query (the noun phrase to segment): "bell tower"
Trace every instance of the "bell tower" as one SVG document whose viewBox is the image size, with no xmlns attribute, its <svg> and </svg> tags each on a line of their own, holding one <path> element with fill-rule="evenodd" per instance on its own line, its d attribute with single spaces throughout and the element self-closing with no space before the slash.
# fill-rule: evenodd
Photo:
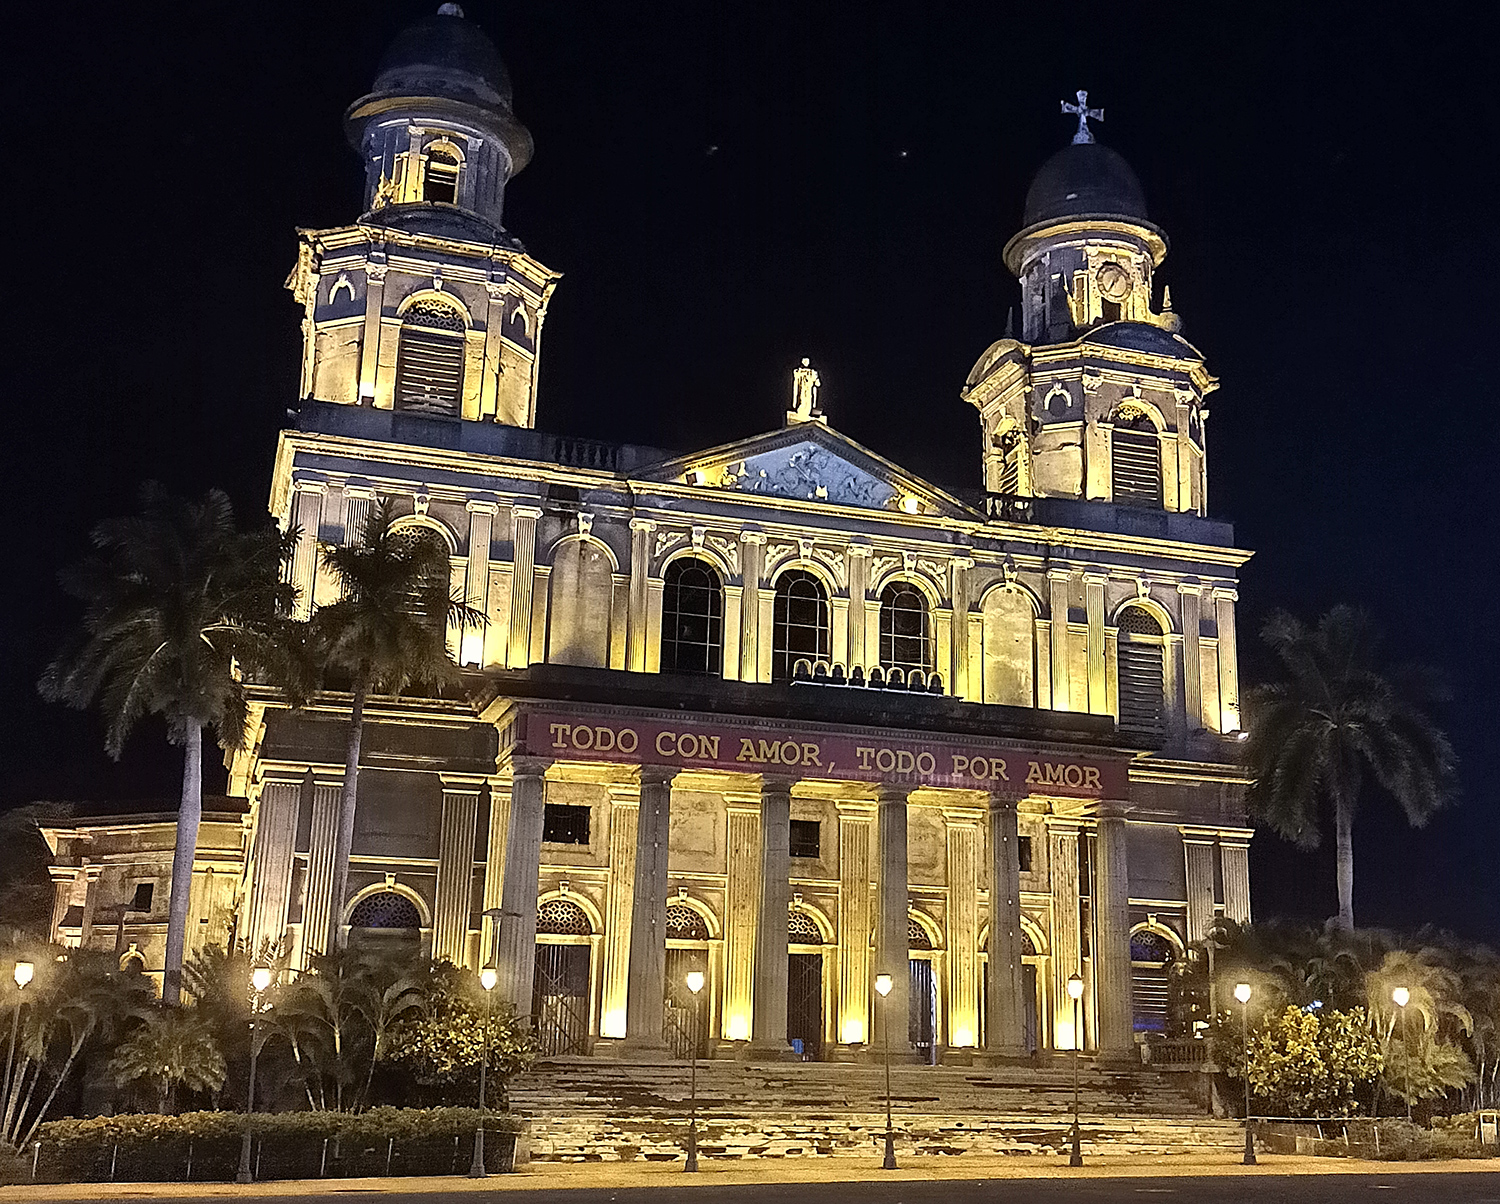
<svg viewBox="0 0 1500 1204">
<path fill-rule="evenodd" d="M 1080 90 L 1076 103 L 1062 102 L 1062 112 L 1078 118 L 1073 141 L 1042 164 L 1026 196 L 1023 228 L 1007 243 L 1003 260 L 1021 284 L 1022 339 L 1006 336 L 991 346 L 972 371 L 961 395 L 981 412 L 985 488 L 993 494 L 1023 497 L 1055 496 L 1204 515 L 1207 507 L 1204 398 L 1217 386 L 1198 351 L 1180 335 L 1181 324 L 1164 289 L 1161 308 L 1153 308 L 1154 274 L 1168 252 L 1167 236 L 1148 219 L 1142 184 L 1122 156 L 1097 142 L 1088 122 L 1104 119 Z"/>
<path fill-rule="evenodd" d="M 287 285 L 304 308 L 302 396 L 323 401 L 527 427 L 534 426 L 536 374 L 542 324 L 557 275 L 534 259 L 502 224 L 505 188 L 533 154 L 530 134 L 514 115 L 509 74 L 492 40 L 453 3 L 399 32 L 382 59 L 371 92 L 355 101 L 345 115 L 346 133 L 365 165 L 364 212 L 355 224 L 330 230 L 299 230 L 299 258 Z"/>
</svg>

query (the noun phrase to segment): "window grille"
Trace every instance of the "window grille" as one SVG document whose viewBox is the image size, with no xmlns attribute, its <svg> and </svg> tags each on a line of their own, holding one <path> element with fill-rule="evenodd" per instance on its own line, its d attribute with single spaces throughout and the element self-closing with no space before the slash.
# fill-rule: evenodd
<svg viewBox="0 0 1500 1204">
<path fill-rule="evenodd" d="M 1126 505 L 1161 508 L 1163 504 L 1160 440 L 1155 426 L 1147 416 L 1138 410 L 1123 409 L 1115 416 L 1112 443 L 1113 501 Z"/>
<path fill-rule="evenodd" d="M 592 926 L 586 913 L 578 904 L 566 899 L 552 899 L 539 904 L 536 930 L 538 935 L 584 936 L 592 935 Z"/>
<path fill-rule="evenodd" d="M 1175 959 L 1175 949 L 1170 940 L 1160 933 L 1145 929 L 1137 931 L 1131 935 L 1130 948 L 1132 962 L 1161 967 L 1168 965 Z"/>
<path fill-rule="evenodd" d="M 359 901 L 350 912 L 349 923 L 350 928 L 393 929 L 418 929 L 422 926 L 419 909 L 410 899 L 400 893 L 388 891 L 373 894 Z"/>
<path fill-rule="evenodd" d="M 1119 618 L 1118 671 L 1119 724 L 1121 732 L 1152 737 L 1159 737 L 1164 729 L 1165 679 L 1162 630 L 1156 618 L 1143 607 L 1131 606 Z"/>
<path fill-rule="evenodd" d="M 824 940 L 821 929 L 812 916 L 799 908 L 790 910 L 788 924 L 788 939 L 791 944 L 822 945 Z"/>
<path fill-rule="evenodd" d="M 933 946 L 931 937 L 924 926 L 913 916 L 909 916 L 908 923 L 908 945 L 910 950 L 931 950 Z"/>
<path fill-rule="evenodd" d="M 412 304 L 404 315 L 399 340 L 394 407 L 399 410 L 445 416 L 458 416 L 460 412 L 464 369 L 465 323 L 456 309 L 437 301 L 423 300 Z"/>
<path fill-rule="evenodd" d="M 1144 929 L 1131 933 L 1133 1031 L 1164 1034 L 1168 1028 L 1170 984 L 1168 969 L 1175 958 L 1175 948 L 1167 938 L 1159 933 Z"/>
<path fill-rule="evenodd" d="M 880 663 L 887 668 L 916 669 L 924 671 L 932 667 L 932 644 L 926 598 L 915 586 L 907 582 L 895 582 L 885 588 L 880 596 Z"/>
<path fill-rule="evenodd" d="M 686 904 L 679 903 L 668 905 L 666 917 L 666 936 L 671 939 L 694 941 L 706 941 L 710 938 L 706 920 L 696 909 Z"/>
<path fill-rule="evenodd" d="M 718 675 L 722 673 L 723 635 L 723 594 L 719 576 L 710 566 L 697 559 L 680 559 L 670 564 L 666 570 L 663 593 L 661 652 L 661 672 L 670 672 Z"/>
<path fill-rule="evenodd" d="M 773 679 L 782 680 L 791 679 L 796 661 L 806 659 L 814 662 L 828 659 L 830 649 L 828 600 L 822 584 L 815 576 L 803 570 L 790 570 L 777 579 L 773 612 Z"/>
</svg>

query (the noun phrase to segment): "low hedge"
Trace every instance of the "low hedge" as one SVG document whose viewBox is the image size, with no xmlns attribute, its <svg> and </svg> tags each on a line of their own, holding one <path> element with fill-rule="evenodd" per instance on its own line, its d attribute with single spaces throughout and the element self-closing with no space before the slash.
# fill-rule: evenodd
<svg viewBox="0 0 1500 1204">
<path fill-rule="evenodd" d="M 450 1174 L 467 1170 L 480 1113 L 474 1108 L 409 1109 L 381 1107 L 358 1113 L 318 1112 L 258 1113 L 254 1115 L 252 1157 L 257 1179 Z M 179 1115 L 131 1114 L 50 1121 L 36 1135 L 41 1147 L 25 1151 L 15 1167 L 0 1167 L 0 1177 L 30 1181 L 34 1164 L 36 1182 L 175 1181 L 232 1180 L 237 1170 L 246 1118 L 242 1113 L 204 1111 Z M 517 1134 L 525 1131 L 526 1121 L 514 1115 L 486 1113 L 486 1161 L 493 1170 L 509 1167 Z"/>
</svg>

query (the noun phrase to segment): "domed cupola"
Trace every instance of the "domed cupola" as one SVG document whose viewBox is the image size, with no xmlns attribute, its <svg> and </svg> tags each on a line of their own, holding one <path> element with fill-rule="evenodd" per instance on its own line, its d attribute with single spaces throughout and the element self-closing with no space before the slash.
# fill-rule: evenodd
<svg viewBox="0 0 1500 1204">
<path fill-rule="evenodd" d="M 530 161 L 533 146 L 529 131 L 514 117 L 509 74 L 493 42 L 478 26 L 467 20 L 458 4 L 445 3 L 433 14 L 400 31 L 381 61 L 372 91 L 351 105 L 344 120 L 349 138 L 366 162 L 365 205 L 374 221 L 443 234 L 477 216 L 496 229 L 500 228 L 505 184 Z"/>
<path fill-rule="evenodd" d="M 1059 342 L 1102 323 L 1125 321 L 1157 324 L 1163 319 L 1151 313 L 1153 271 L 1168 251 L 1164 233 L 1148 219 L 1144 191 L 1136 174 L 1120 154 L 1096 142 L 1088 121 L 1103 119 L 1103 110 L 1088 108 L 1087 92 L 1078 92 L 1078 104 L 1063 103 L 1063 111 L 1078 116 L 1078 130 L 1070 144 L 1052 155 L 1035 175 L 1026 198 L 1023 229 L 1010 240 L 1004 251 L 1006 266 L 1022 280 L 1023 337 L 1029 342 Z"/>
</svg>

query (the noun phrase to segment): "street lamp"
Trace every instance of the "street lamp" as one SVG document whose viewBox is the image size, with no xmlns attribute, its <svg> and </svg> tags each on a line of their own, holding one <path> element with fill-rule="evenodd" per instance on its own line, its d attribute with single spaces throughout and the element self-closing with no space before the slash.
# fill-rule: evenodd
<svg viewBox="0 0 1500 1204">
<path fill-rule="evenodd" d="M 479 1123 L 476 1129 L 474 1149 L 468 1178 L 483 1178 L 487 1176 L 484 1158 L 485 1120 L 485 1082 L 492 1011 L 493 990 L 498 981 L 498 970 L 492 966 L 486 966 L 480 970 L 479 979 L 485 993 L 486 1004 L 479 1076 Z"/>
<path fill-rule="evenodd" d="M 1242 1027 L 1244 1062 L 1243 1069 L 1245 1085 L 1245 1140 L 1243 1161 L 1244 1165 L 1255 1165 L 1257 1161 L 1253 1143 L 1251 1124 L 1250 1047 L 1248 1035 L 1248 1003 L 1252 994 L 1252 988 L 1250 984 L 1242 982 L 1235 986 L 1233 994 L 1242 1007 Z"/>
<path fill-rule="evenodd" d="M 885 1132 L 883 1169 L 897 1170 L 894 1147 L 890 1071 L 890 1050 L 888 1009 L 885 1002 L 893 987 L 892 975 L 881 973 L 875 977 L 874 986 L 882 1001 L 880 1007 L 884 1050 L 887 1123 Z"/>
<path fill-rule="evenodd" d="M 17 960 L 14 969 L 14 980 L 18 990 L 18 994 L 13 1013 L 13 1021 L 6 1066 L 3 1092 L 0 1092 L 0 1101 L 9 1098 L 14 1053 L 17 1042 L 20 1011 L 23 1003 L 22 996 L 24 989 L 33 979 L 35 968 L 32 962 L 25 960 Z"/>
<path fill-rule="evenodd" d="M 1411 1056 L 1407 1038 L 1406 1008 L 1410 1000 L 1410 990 L 1404 986 L 1396 986 L 1392 992 L 1392 1000 L 1400 1010 L 1401 1035 L 1405 1067 L 1405 1088 L 1407 1115 L 1408 1122 L 1412 1121 L 1411 1088 Z"/>
<path fill-rule="evenodd" d="M 1084 990 L 1084 983 L 1080 975 L 1075 973 L 1068 980 L 1066 986 L 1068 996 L 1072 1000 L 1074 1009 L 1073 1055 L 1073 1122 L 1070 1135 L 1071 1147 L 1069 1166 L 1082 1167 L 1081 1145 L 1079 1078 L 1079 1052 L 1082 1041 L 1081 1000 Z"/>
<path fill-rule="evenodd" d="M 685 982 L 694 999 L 693 1024 L 690 1045 L 691 1073 L 690 1082 L 690 1121 L 685 1172 L 698 1172 L 696 1132 L 696 1064 L 700 1025 L 698 1000 L 705 983 L 705 975 L 702 971 L 694 970 L 687 973 Z"/>
<path fill-rule="evenodd" d="M 252 969 L 251 982 L 254 991 L 250 1023 L 250 1058 L 245 1129 L 243 1135 L 240 1162 L 236 1178 L 237 1183 L 246 1184 L 253 1182 L 251 1155 L 253 1116 L 255 1090 L 257 1053 L 256 1035 L 257 1015 L 261 1007 L 263 994 L 272 981 L 272 971 L 263 965 Z"/>
</svg>

